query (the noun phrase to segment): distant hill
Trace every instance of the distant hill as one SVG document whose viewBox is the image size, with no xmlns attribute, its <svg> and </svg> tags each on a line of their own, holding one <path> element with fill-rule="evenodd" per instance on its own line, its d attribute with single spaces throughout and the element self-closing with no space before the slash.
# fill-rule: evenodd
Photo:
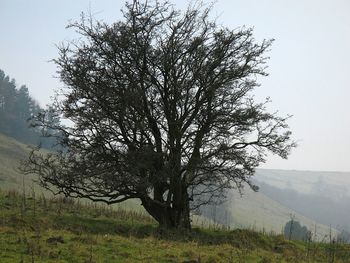
<svg viewBox="0 0 350 263">
<path fill-rule="evenodd" d="M 322 223 L 316 219 L 311 219 L 303 214 L 266 195 L 264 191 L 254 192 L 246 187 L 242 196 L 238 192 L 233 191 L 227 201 L 223 205 L 216 207 L 211 207 L 206 209 L 204 216 L 212 218 L 218 223 L 227 224 L 233 227 L 248 228 L 257 231 L 273 232 L 279 234 L 283 233 L 283 229 L 285 225 L 292 217 L 302 225 L 307 227 L 314 235 L 316 231 L 316 239 L 320 241 L 328 237 L 330 230 L 330 226 Z M 332 224 L 332 235 L 339 233 Z"/>
<path fill-rule="evenodd" d="M 263 169 L 257 169 L 254 179 L 257 183 L 262 182 L 280 188 L 292 189 L 300 193 L 307 194 L 321 194 L 329 197 L 335 199 L 341 198 L 345 195 L 350 197 L 350 172 L 342 172 L 320 171 L 307 171 L 285 170 Z"/>
<path fill-rule="evenodd" d="M 277 170 L 258 170 L 255 177 L 255 183 L 259 185 L 261 193 L 278 202 L 284 206 L 288 207 L 307 217 L 326 225 L 350 232 L 350 211 L 349 207 L 350 199 L 350 172 L 334 172 L 312 171 L 299 171 Z"/>
</svg>

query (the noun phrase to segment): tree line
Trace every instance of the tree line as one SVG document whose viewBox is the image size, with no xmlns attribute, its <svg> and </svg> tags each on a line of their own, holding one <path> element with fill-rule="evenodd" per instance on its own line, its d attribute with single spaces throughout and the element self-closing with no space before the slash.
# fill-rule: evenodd
<svg viewBox="0 0 350 263">
<path fill-rule="evenodd" d="M 0 69 L 0 133 L 7 135 L 27 144 L 31 144 L 35 145 L 39 144 L 48 149 L 50 146 L 51 139 L 43 138 L 40 129 L 29 129 L 29 121 L 34 116 L 40 115 L 44 110 L 35 99 L 30 96 L 29 91 L 26 85 L 18 86 L 14 78 L 11 79 L 10 76 L 6 75 L 4 71 Z"/>
</svg>

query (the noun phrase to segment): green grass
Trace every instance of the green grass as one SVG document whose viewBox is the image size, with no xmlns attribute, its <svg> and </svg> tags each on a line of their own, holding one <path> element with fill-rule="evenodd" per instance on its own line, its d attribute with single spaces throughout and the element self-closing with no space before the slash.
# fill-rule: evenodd
<svg viewBox="0 0 350 263">
<path fill-rule="evenodd" d="M 113 208 L 102 205 L 95 205 L 63 198 L 49 198 L 31 195 L 24 196 L 14 191 L 7 192 L 1 191 L 0 196 L 0 262 L 192 262 L 237 262 L 349 262 L 350 254 L 350 246 L 336 243 L 307 243 L 299 241 L 289 241 L 280 235 L 268 235 L 244 229 L 225 230 L 217 227 L 205 228 L 195 228 L 190 232 L 182 233 L 158 229 L 156 222 L 145 213 L 124 210 L 120 207 Z"/>
</svg>

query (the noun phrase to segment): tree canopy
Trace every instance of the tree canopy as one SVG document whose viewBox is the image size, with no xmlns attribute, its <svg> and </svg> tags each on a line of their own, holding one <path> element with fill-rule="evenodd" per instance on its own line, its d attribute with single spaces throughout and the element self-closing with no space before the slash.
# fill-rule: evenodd
<svg viewBox="0 0 350 263">
<path fill-rule="evenodd" d="M 45 156 L 34 151 L 28 159 L 26 171 L 38 173 L 43 186 L 71 197 L 82 197 L 111 204 L 134 198 L 140 199 L 146 211 L 164 227 L 190 228 L 190 210 L 222 198 L 226 189 L 235 188 L 240 189 L 246 184 L 256 190 L 250 179 L 256 167 L 264 161 L 268 152 L 286 158 L 294 144 L 285 118 L 266 111 L 266 102 L 255 102 L 252 92 L 258 86 L 257 77 L 266 75 L 266 54 L 273 40 L 267 40 L 257 43 L 250 28 L 240 28 L 233 30 L 220 26 L 209 17 L 210 8 L 196 4 L 181 12 L 167 2 L 151 1 L 134 1 L 127 4 L 123 11 L 124 19 L 109 25 L 85 16 L 80 21 L 68 25 L 80 35 L 79 39 L 59 46 L 59 57 L 55 60 L 61 80 L 65 85 L 54 105 L 58 116 L 62 116 L 70 121 L 70 125 L 53 125 L 40 115 L 37 119 L 36 125 L 59 131 L 58 143 L 66 150 Z"/>
</svg>

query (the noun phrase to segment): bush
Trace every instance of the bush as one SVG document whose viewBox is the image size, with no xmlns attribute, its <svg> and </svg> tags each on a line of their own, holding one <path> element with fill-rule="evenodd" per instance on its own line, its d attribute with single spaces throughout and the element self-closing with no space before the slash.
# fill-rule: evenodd
<svg viewBox="0 0 350 263">
<path fill-rule="evenodd" d="M 289 239 L 300 240 L 304 240 L 304 241 L 308 239 L 310 231 L 304 226 L 301 226 L 299 222 L 297 221 L 291 220 L 287 222 L 284 228 L 284 233 L 285 237 Z"/>
</svg>

